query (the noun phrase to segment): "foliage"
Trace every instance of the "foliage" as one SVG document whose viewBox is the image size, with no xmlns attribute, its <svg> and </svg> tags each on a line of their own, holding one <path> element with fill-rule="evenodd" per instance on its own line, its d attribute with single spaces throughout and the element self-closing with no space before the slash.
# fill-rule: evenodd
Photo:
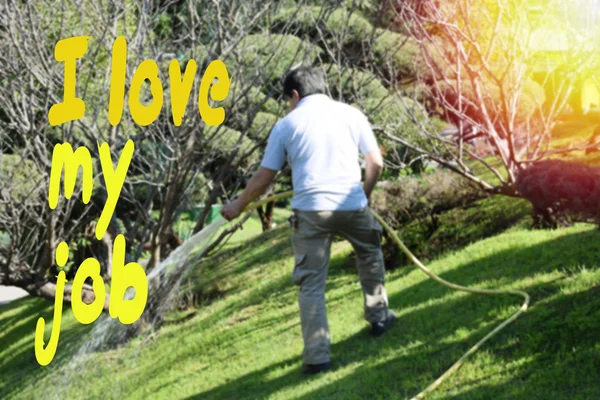
<svg viewBox="0 0 600 400">
<path fill-rule="evenodd" d="M 217 127 L 211 126 L 205 127 L 204 131 L 205 135 L 208 140 L 208 146 L 226 156 L 237 150 L 238 153 L 235 159 L 236 160 L 256 144 L 246 136 L 244 136 L 242 132 L 235 130 L 223 125 Z M 246 159 L 245 164 L 251 164 L 258 160 L 258 155 L 255 151 Z"/>
<path fill-rule="evenodd" d="M 425 68 L 425 64 L 422 58 L 419 46 L 414 39 L 399 33 L 393 32 L 389 30 L 378 28 L 375 34 L 375 38 L 372 46 L 372 50 L 376 67 L 389 79 L 404 78 L 414 78 Z"/>
<path fill-rule="evenodd" d="M 421 172 L 424 168 L 423 158 L 416 152 L 381 133 L 383 131 L 394 136 L 409 140 L 423 148 L 428 148 L 430 144 L 423 133 L 424 129 L 434 133 L 440 132 L 447 124 L 436 117 L 428 117 L 426 111 L 422 105 L 411 98 L 397 95 L 390 95 L 383 98 L 368 98 L 359 100 L 355 105 L 365 113 L 376 128 L 375 132 L 384 158 L 388 162 L 388 166 L 383 173 L 383 178 L 396 177 L 406 165 L 410 168 L 406 171 L 417 173 Z"/>
<path fill-rule="evenodd" d="M 188 61 L 193 59 L 197 64 L 199 69 L 206 64 L 209 58 L 209 49 L 207 46 L 200 44 L 197 45 L 190 48 L 192 49 L 187 51 L 185 56 L 180 62 L 182 74 L 182 76 L 185 69 Z"/>
<path fill-rule="evenodd" d="M 273 17 L 271 29 L 276 32 L 284 30 L 294 32 L 294 34 L 300 37 L 307 37 L 314 41 L 323 42 L 327 43 L 333 38 L 343 45 L 356 41 L 362 41 L 366 39 L 373 29 L 369 21 L 355 11 L 351 11 L 347 8 L 338 8 L 334 9 L 330 7 L 301 6 L 299 7 L 287 8 L 283 9 Z"/>
<path fill-rule="evenodd" d="M 453 208 L 449 211 L 434 215 L 434 217 L 417 219 L 410 221 L 401 227 L 399 234 L 401 238 L 416 256 L 423 260 L 432 260 L 470 244 L 502 232 L 516 225 L 523 229 L 530 229 L 532 224 L 529 218 L 531 211 L 531 206 L 526 200 L 497 196 L 493 196 L 474 201 L 465 206 Z M 399 252 L 387 241 L 384 245 L 385 254 L 391 268 L 400 265 L 404 265 L 409 262 L 404 253 Z"/>
<path fill-rule="evenodd" d="M 395 95 L 391 95 L 380 98 L 370 97 L 359 100 L 356 105 L 365 111 L 375 125 L 379 127 L 389 129 L 401 137 L 414 136 L 420 133 L 421 128 L 415 125 L 411 118 L 415 116 L 423 121 L 426 119 L 426 112 L 422 105 L 407 97 L 402 97 Z"/>
<path fill-rule="evenodd" d="M 263 112 L 273 115 L 280 116 L 284 115 L 284 107 L 274 99 L 261 92 L 260 88 L 254 86 L 250 86 L 241 81 L 234 81 L 231 87 L 229 96 L 221 103 L 226 112 L 226 118 L 225 123 L 231 127 L 242 131 L 248 128 L 248 120 L 252 118 L 255 114 Z"/>
<path fill-rule="evenodd" d="M 388 91 L 375 74 L 350 67 L 341 67 L 336 64 L 325 64 L 320 67 L 326 72 L 328 81 L 329 88 L 333 97 L 346 102 L 354 102 L 366 98 L 382 98 L 388 95 Z"/>
<path fill-rule="evenodd" d="M 476 200 L 482 197 L 481 193 L 467 180 L 449 171 L 439 168 L 430 173 L 417 176 L 407 176 L 401 177 L 395 182 L 386 182 L 381 190 L 377 190 L 372 194 L 371 205 L 393 228 L 398 229 L 413 220 L 427 218 L 435 219 L 437 215 L 457 207 L 466 207 Z M 438 229 L 436 224 L 432 229 Z"/>
<path fill-rule="evenodd" d="M 564 214 L 568 214 L 574 219 L 585 220 L 590 219 L 600 225 L 600 209 L 598 201 L 600 197 L 600 168 L 586 165 L 581 163 L 558 160 L 543 160 L 532 165 L 528 168 L 522 170 L 517 178 L 516 184 L 521 195 L 533 203 L 535 216 L 542 217 L 543 221 L 552 223 L 555 228 L 557 224 L 568 224 Z M 542 224 L 542 220 L 536 222 Z"/>
<path fill-rule="evenodd" d="M 263 139 L 267 137 L 278 119 L 276 115 L 269 113 L 262 112 L 258 112 L 253 119 L 248 132 L 250 137 L 257 139 Z"/>
<path fill-rule="evenodd" d="M 311 64 L 318 55 L 320 51 L 318 47 L 295 36 L 284 34 L 261 34 L 248 35 L 241 39 L 236 49 L 236 55 L 227 58 L 225 62 L 229 69 L 231 75 L 244 75 L 247 80 L 255 77 L 251 76 L 259 71 L 258 82 L 267 86 L 279 87 L 278 83 L 285 73 L 298 63 Z"/>
<path fill-rule="evenodd" d="M 25 202 L 34 193 L 38 192 L 40 188 L 39 184 L 42 180 L 43 173 L 39 170 L 37 165 L 31 160 L 23 157 L 17 154 L 0 154 L 0 190 L 2 190 L 2 196 L 10 197 L 14 201 L 20 203 Z"/>
</svg>

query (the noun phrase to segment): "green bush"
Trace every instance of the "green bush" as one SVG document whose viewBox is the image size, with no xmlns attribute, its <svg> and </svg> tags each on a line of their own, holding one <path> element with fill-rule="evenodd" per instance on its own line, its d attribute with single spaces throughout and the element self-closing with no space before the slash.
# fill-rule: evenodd
<svg viewBox="0 0 600 400">
<path fill-rule="evenodd" d="M 217 151 L 227 156 L 239 147 L 236 159 L 238 159 L 256 144 L 246 136 L 241 139 L 242 133 L 223 125 L 217 127 L 211 126 L 205 127 L 204 132 L 206 139 L 210 139 L 208 143 L 209 148 Z M 252 153 L 245 161 L 244 164 L 248 165 L 257 162 L 259 158 L 258 150 Z"/>
<path fill-rule="evenodd" d="M 227 118 L 228 116 L 234 117 L 233 113 L 242 113 L 246 112 L 253 113 L 259 111 L 261 111 L 277 115 L 281 115 L 284 111 L 284 107 L 279 103 L 277 101 L 261 92 L 259 88 L 254 86 L 247 88 L 247 86 L 242 84 L 234 79 L 227 97 L 221 104 L 225 109 Z"/>
<path fill-rule="evenodd" d="M 257 113 L 260 114 L 264 113 L 276 116 L 283 116 L 285 112 L 285 107 L 274 99 L 261 92 L 259 88 L 255 87 L 251 87 L 247 89 L 242 89 L 242 85 L 237 82 L 233 82 L 229 95 L 222 104 L 225 109 L 226 116 L 225 123 L 229 127 L 243 132 L 249 129 L 250 123 Z"/>
<path fill-rule="evenodd" d="M 278 120 L 277 116 L 273 114 L 262 112 L 260 112 L 255 115 L 249 128 L 249 136 L 256 139 L 262 139 L 268 136 L 272 128 Z"/>
<path fill-rule="evenodd" d="M 358 101 L 356 105 L 367 113 L 375 124 L 383 127 L 410 124 L 410 114 L 423 115 L 425 111 L 422 105 L 409 98 L 392 95 L 379 98 L 375 97 L 369 97 Z"/>
<path fill-rule="evenodd" d="M 269 134 L 272 128 L 279 119 L 277 115 L 265 112 L 259 112 L 253 115 L 249 114 L 245 114 L 236 119 L 237 129 L 241 132 L 247 132 L 248 138 L 252 140 L 260 141 L 266 138 Z"/>
<path fill-rule="evenodd" d="M 388 79 L 397 78 L 413 77 L 417 76 L 419 71 L 425 68 L 425 64 L 421 57 L 421 52 L 417 43 L 412 39 L 404 35 L 384 29 L 377 29 L 372 48 L 376 68 L 384 74 Z"/>
<path fill-rule="evenodd" d="M 381 98 L 369 98 L 363 99 L 354 104 L 358 108 L 362 110 L 369 118 L 371 123 L 398 137 L 409 138 L 414 142 L 423 146 L 427 144 L 423 141 L 418 141 L 422 136 L 422 129 L 419 122 L 429 129 L 441 129 L 441 121 L 428 118 L 426 111 L 422 105 L 413 99 L 392 95 Z M 390 139 L 382 138 L 382 142 L 393 144 Z"/>
<path fill-rule="evenodd" d="M 43 178 L 43 174 L 33 160 L 26 159 L 17 154 L 0 154 L 0 189 L 4 195 L 16 202 L 25 202 L 30 196 L 36 199 L 39 194 L 40 183 L 44 183 Z M 81 177 L 81 169 L 78 169 L 78 176 Z M 76 187 L 80 187 L 78 183 Z"/>
<path fill-rule="evenodd" d="M 394 230 L 399 230 L 416 221 L 418 222 L 419 229 L 414 232 L 408 230 L 402 233 L 403 240 L 406 240 L 410 248 L 418 248 L 440 228 L 439 216 L 444 213 L 457 208 L 465 208 L 480 198 L 485 197 L 485 193 L 475 187 L 472 183 L 452 172 L 437 167 L 433 173 L 401 177 L 396 181 L 386 182 L 378 187 L 371 195 L 371 206 Z M 395 263 L 399 255 L 397 247 L 389 240 L 384 247 L 384 252 L 388 261 Z"/>
<path fill-rule="evenodd" d="M 520 101 L 520 109 L 525 110 L 534 111 L 540 107 L 546 101 L 546 97 L 544 88 L 538 83 L 531 79 L 527 79 L 523 84 L 522 94 Z"/>
<path fill-rule="evenodd" d="M 259 84 L 275 85 L 279 87 L 278 83 L 288 70 L 297 64 L 301 63 L 311 65 L 320 52 L 319 47 L 292 35 L 268 34 L 253 34 L 245 37 L 237 44 L 235 51 L 236 55 L 228 56 L 224 61 L 229 68 L 231 76 L 241 75 L 249 79 L 256 76 Z"/>
<path fill-rule="evenodd" d="M 192 186 L 190 194 L 190 204 L 194 205 L 201 204 L 208 198 L 209 192 L 209 186 L 206 185 L 208 179 L 202 174 L 198 174 L 191 185 Z"/>
<path fill-rule="evenodd" d="M 340 39 L 344 45 L 354 41 L 361 41 L 367 38 L 373 29 L 370 23 L 363 16 L 356 12 L 351 12 L 347 9 L 343 8 L 339 8 L 332 11 L 324 7 L 310 6 L 303 6 L 298 9 L 297 7 L 283 9 L 273 17 L 271 29 L 276 32 L 290 32 L 301 37 L 307 37 L 313 40 L 320 41 L 327 41 L 332 38 Z"/>
<path fill-rule="evenodd" d="M 423 129 L 436 133 L 441 131 L 447 124 L 436 117 L 428 117 L 425 109 L 420 103 L 410 98 L 392 95 L 382 98 L 366 98 L 352 104 L 365 113 L 373 125 L 379 129 L 375 130 L 385 161 L 392 165 L 410 164 L 410 168 L 405 170 L 388 168 L 384 170 L 384 178 L 396 177 L 402 173 L 417 173 L 423 171 L 424 165 L 422 161 L 418 161 L 419 153 L 406 147 L 398 142 L 391 139 L 380 131 L 384 131 L 399 138 L 406 139 L 424 149 L 429 149 L 432 145 L 423 133 Z"/>
<path fill-rule="evenodd" d="M 333 97 L 346 102 L 354 102 L 368 98 L 383 98 L 388 95 L 388 91 L 373 73 L 352 68 L 341 68 L 336 64 L 324 64 L 322 67 L 326 73 L 329 88 Z"/>
<path fill-rule="evenodd" d="M 206 60 L 208 59 L 209 53 L 208 49 L 203 44 L 199 44 L 195 46 L 189 51 L 184 55 L 180 61 L 181 71 L 183 76 L 188 60 L 189 62 L 192 58 L 196 62 L 200 73 L 203 73 L 202 68 Z"/>
<path fill-rule="evenodd" d="M 398 229 L 415 219 L 428 218 L 433 215 L 441 213 L 457 207 L 465 207 L 475 200 L 483 197 L 484 193 L 469 181 L 455 173 L 438 167 L 431 173 L 418 176 L 409 176 L 401 177 L 397 181 L 387 182 L 381 186 L 381 190 L 374 191 L 371 198 L 371 205 L 393 228 Z"/>
</svg>

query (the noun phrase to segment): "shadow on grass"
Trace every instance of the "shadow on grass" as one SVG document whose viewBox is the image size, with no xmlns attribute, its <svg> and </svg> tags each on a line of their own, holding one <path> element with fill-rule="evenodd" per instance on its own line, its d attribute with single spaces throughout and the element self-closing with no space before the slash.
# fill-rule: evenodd
<svg viewBox="0 0 600 400">
<path fill-rule="evenodd" d="M 600 330 L 600 299 L 598 286 L 572 294 L 562 293 L 559 281 L 535 282 L 534 275 L 552 271 L 568 263 L 573 265 L 584 264 L 590 269 L 597 269 L 600 233 L 591 231 L 574 234 L 532 246 L 499 252 L 491 256 L 469 262 L 442 274 L 445 279 L 468 285 L 498 279 L 507 284 L 526 285 L 533 296 L 533 305 L 529 311 L 485 346 L 485 353 L 506 370 L 499 376 L 461 375 L 465 370 L 458 372 L 438 394 L 471 398 L 600 398 L 598 360 L 600 356 L 597 334 Z M 231 379 L 227 384 L 196 394 L 191 398 L 266 398 L 284 389 L 305 390 L 307 380 L 322 380 L 311 393 L 295 395 L 304 398 L 390 398 L 413 395 L 434 380 L 473 344 L 506 317 L 506 311 L 516 309 L 517 302 L 512 296 L 447 296 L 451 292 L 431 281 L 425 281 L 389 296 L 392 308 L 400 310 L 416 307 L 403 314 L 397 326 L 384 337 L 372 340 L 364 330 L 331 345 L 335 373 L 341 376 L 332 382 L 328 374 L 310 378 L 304 377 L 299 371 L 302 360 L 299 355 Z M 232 251 L 228 256 L 239 255 L 242 261 L 226 264 L 227 270 L 216 270 L 217 274 L 245 273 L 263 264 L 291 254 L 287 232 L 275 230 Z M 12 397 L 27 383 L 35 383 L 45 372 L 34 359 L 33 339 L 0 360 L 0 398 Z M 284 291 L 286 296 L 294 293 L 290 275 L 284 274 L 268 284 L 251 288 L 248 295 L 193 323 L 186 323 L 171 335 L 183 335 L 201 325 L 209 329 L 222 318 L 234 317 L 247 307 L 260 304 L 275 291 Z M 6 328 L 14 325 L 18 318 L 34 315 L 30 322 L 11 330 L 9 337 L 1 333 L 4 343 L 16 343 L 18 334 L 34 333 L 37 317 L 51 318 L 53 310 L 50 304 L 38 299 L 22 299 L 29 311 L 24 310 L 2 323 Z M 262 329 L 271 330 L 294 318 L 293 312 L 259 322 L 230 334 L 225 330 L 219 345 L 224 346 Z M 348 256 L 333 258 L 331 276 L 349 274 Z M 87 327 L 78 324 L 61 332 L 61 343 L 68 343 Z M 71 355 L 60 344 L 53 367 L 69 360 Z M 152 374 L 161 374 L 170 366 L 157 362 L 155 368 L 144 372 L 151 382 Z M 255 251 L 267 239 L 275 248 L 266 246 L 264 251 Z M 273 378 L 281 368 L 292 368 L 289 372 Z M 297 329 L 300 341 L 299 328 L 296 323 L 279 330 Z M 176 386 L 184 376 L 166 384 Z M 328 284 L 328 292 L 339 286 Z"/>
<path fill-rule="evenodd" d="M 290 230 L 286 227 L 282 226 L 268 231 L 262 235 L 250 240 L 243 245 L 228 250 L 200 262 L 184 280 L 189 279 L 193 282 L 192 291 L 199 293 L 202 300 L 202 294 L 214 286 L 222 285 L 226 287 L 226 292 L 228 296 L 243 290 L 249 290 L 247 294 L 239 301 L 238 305 L 246 307 L 264 302 L 265 297 L 288 290 L 293 287 L 291 275 L 293 268 L 293 254 L 291 245 Z M 354 256 L 343 255 L 333 256 L 330 261 L 330 277 L 343 276 L 350 274 L 358 276 L 355 267 Z M 289 263 L 289 273 L 273 278 L 269 271 L 264 267 L 277 262 Z M 246 278 L 250 277 L 255 280 L 258 274 L 264 274 L 264 279 L 260 280 L 261 285 L 248 289 L 245 284 Z M 337 288 L 333 278 L 328 284 L 328 288 Z M 205 296 L 206 301 L 201 305 L 210 305 L 211 299 Z"/>
<path fill-rule="evenodd" d="M 580 265 L 596 268 L 600 265 L 600 232 L 593 230 L 561 237 L 535 245 L 509 249 L 497 252 L 492 256 L 479 259 L 464 264 L 447 272 L 439 273 L 440 277 L 450 282 L 465 286 L 476 286 L 484 282 L 492 280 L 499 280 L 513 288 L 512 283 L 518 282 L 527 277 L 542 273 L 547 273 L 557 270 L 563 270 L 567 266 L 572 267 Z M 397 296 L 399 300 L 398 308 L 415 306 L 425 301 L 441 298 L 448 294 L 451 290 L 429 279 L 405 289 Z M 533 304 L 540 297 L 544 297 L 545 285 L 528 289 Z"/>
<path fill-rule="evenodd" d="M 26 297 L 0 307 L 0 313 L 8 312 L 12 309 L 23 307 L 22 311 L 11 317 L 7 317 L 3 322 L 0 336 L 2 343 L 7 346 L 2 349 L 3 354 L 0 363 L 0 398 L 8 398 L 19 393 L 25 384 L 33 384 L 38 380 L 49 373 L 51 369 L 58 368 L 71 360 L 72 348 L 91 327 L 76 323 L 67 325 L 65 322 L 66 318 L 64 313 L 57 351 L 53 360 L 49 366 L 43 367 L 39 365 L 35 357 L 34 344 L 34 337 L 38 318 L 43 317 L 47 326 L 52 324 L 54 310 L 53 303 L 41 298 Z M 45 335 L 45 343 L 49 342 L 49 335 Z M 68 310 L 67 305 L 62 311 Z M 26 338 L 22 343 L 18 343 Z"/>
<path fill-rule="evenodd" d="M 596 286 L 569 294 L 564 292 L 559 281 L 536 281 L 533 276 L 553 271 L 567 264 L 584 264 L 590 269 L 598 269 L 598 232 L 590 231 L 562 237 L 532 246 L 502 252 L 463 265 L 442 275 L 446 279 L 468 285 L 502 278 L 504 283 L 525 286 L 533 296 L 533 304 L 527 313 L 492 339 L 476 357 L 480 357 L 478 364 L 458 372 L 435 394 L 442 397 L 527 399 L 534 398 L 547 399 L 600 398 L 600 370 L 598 366 L 600 351 L 597 336 L 600 329 L 600 288 Z M 443 299 L 449 292 L 433 282 L 427 281 L 390 296 L 390 306 L 399 310 L 412 306 L 419 306 L 401 315 L 398 325 L 382 338 L 371 339 L 364 330 L 332 345 L 331 351 L 334 363 L 334 373 L 346 374 L 332 381 L 329 374 L 306 378 L 300 374 L 301 356 L 294 357 L 230 380 L 225 384 L 189 397 L 197 399 L 246 398 L 266 398 L 284 389 L 305 391 L 307 380 L 322 380 L 312 392 L 295 397 L 308 399 L 319 398 L 389 398 L 413 396 L 439 376 L 472 345 L 518 308 L 518 300 L 510 296 L 451 295 Z M 291 371 L 275 378 L 269 378 L 276 370 L 293 365 Z"/>
<path fill-rule="evenodd" d="M 5 318 L 0 325 L 0 331 L 4 337 L 8 338 L 13 337 L 19 338 L 22 337 L 24 329 L 29 329 L 32 321 L 36 321 L 40 314 L 41 313 L 47 311 L 53 307 L 52 303 L 48 301 L 44 301 L 30 297 L 26 297 L 1 306 L 0 307 L 0 312 L 5 313 L 9 313 L 13 310 L 21 309 L 18 313 L 10 317 Z"/>
</svg>

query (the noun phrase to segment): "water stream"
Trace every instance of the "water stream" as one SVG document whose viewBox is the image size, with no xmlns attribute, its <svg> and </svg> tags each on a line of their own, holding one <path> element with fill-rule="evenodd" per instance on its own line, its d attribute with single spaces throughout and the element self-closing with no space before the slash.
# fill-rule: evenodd
<svg viewBox="0 0 600 400">
<path fill-rule="evenodd" d="M 192 268 L 196 265 L 199 259 L 206 251 L 227 221 L 220 218 L 199 232 L 195 234 L 178 247 L 163 261 L 148 274 L 148 296 L 145 310 L 138 321 L 130 325 L 122 325 L 118 319 L 112 319 L 108 313 L 103 313 L 99 319 L 93 323 L 93 327 L 86 333 L 85 337 L 75 343 L 59 343 L 59 351 L 72 354 L 71 359 L 60 366 L 60 383 L 56 384 L 56 390 L 43 394 L 47 398 L 64 398 L 65 393 L 75 380 L 84 379 L 88 369 L 92 367 L 92 353 L 107 350 L 124 343 L 131 337 L 142 331 L 147 332 L 159 326 L 162 322 L 163 316 L 172 309 L 176 300 L 182 277 Z M 131 299 L 136 293 L 131 287 L 126 294 L 124 299 Z M 88 377 L 90 383 L 94 377 Z"/>
</svg>

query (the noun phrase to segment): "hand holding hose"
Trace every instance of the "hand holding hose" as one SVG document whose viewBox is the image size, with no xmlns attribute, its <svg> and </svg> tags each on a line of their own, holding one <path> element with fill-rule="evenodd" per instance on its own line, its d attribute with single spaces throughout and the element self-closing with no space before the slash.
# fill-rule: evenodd
<svg viewBox="0 0 600 400">
<path fill-rule="evenodd" d="M 221 211 L 221 215 L 228 221 L 230 221 L 236 218 L 242 213 L 243 209 L 241 202 L 240 204 L 240 200 L 239 198 L 237 199 L 224 205 Z"/>
</svg>

